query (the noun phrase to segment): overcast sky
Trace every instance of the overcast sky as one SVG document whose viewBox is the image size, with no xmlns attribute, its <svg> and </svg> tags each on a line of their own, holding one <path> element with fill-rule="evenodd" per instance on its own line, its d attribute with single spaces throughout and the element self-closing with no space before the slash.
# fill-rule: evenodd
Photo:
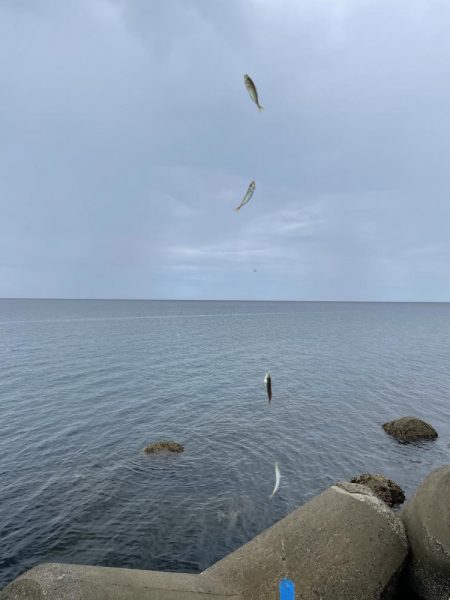
<svg viewBox="0 0 450 600">
<path fill-rule="evenodd" d="M 53 0 L 0 0 L 0 297 L 364 300 L 450 300 L 450 3 L 446 0 Z M 263 113 L 252 103 L 243 84 L 243 73 L 249 73 L 257 84 Z M 252 179 L 257 182 L 254 197 L 240 212 L 234 212 Z"/>
</svg>

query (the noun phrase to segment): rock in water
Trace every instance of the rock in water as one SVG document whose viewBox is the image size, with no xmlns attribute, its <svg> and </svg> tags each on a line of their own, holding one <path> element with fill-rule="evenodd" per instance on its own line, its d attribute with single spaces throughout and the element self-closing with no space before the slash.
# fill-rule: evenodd
<svg viewBox="0 0 450 600">
<path fill-rule="evenodd" d="M 165 452 L 176 453 L 180 453 L 184 451 L 184 447 L 180 444 L 175 442 L 169 441 L 159 441 L 151 444 L 144 448 L 144 452 L 147 454 L 152 454 Z"/>
<path fill-rule="evenodd" d="M 351 482 L 365 485 L 370 488 L 375 495 L 376 496 L 390 506 L 398 505 L 403 503 L 405 499 L 405 495 L 402 489 L 395 482 L 381 474 L 362 474 L 350 480 Z"/>
<path fill-rule="evenodd" d="M 425 600 L 448 600 L 450 596 L 450 466 L 446 466 L 433 471 L 422 483 L 401 513 L 401 517 L 405 525 L 410 544 L 411 550 L 408 566 L 407 580 L 415 593 Z"/>
<path fill-rule="evenodd" d="M 428 439 L 433 439 L 438 437 L 438 434 L 434 428 L 426 422 L 414 417 L 402 417 L 402 418 L 383 424 L 383 429 L 390 435 L 398 440 L 407 442 Z"/>
</svg>

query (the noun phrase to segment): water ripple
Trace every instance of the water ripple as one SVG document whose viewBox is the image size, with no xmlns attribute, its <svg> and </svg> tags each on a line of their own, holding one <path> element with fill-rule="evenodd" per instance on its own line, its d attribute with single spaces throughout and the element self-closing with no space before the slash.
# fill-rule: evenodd
<svg viewBox="0 0 450 600">
<path fill-rule="evenodd" d="M 428 471 L 449 461 L 450 423 L 449 414 L 450 376 L 447 365 L 450 348 L 450 305 L 204 302 L 0 301 L 0 478 L 0 586 L 39 562 L 55 561 L 191 572 L 201 571 L 339 479 L 347 479 L 363 471 L 382 471 L 397 481 L 409 496 Z M 441 436 L 434 443 L 401 445 L 385 435 L 381 423 L 404 414 L 413 414 L 433 422 Z M 186 445 L 183 455 L 146 457 L 143 447 L 158 438 L 172 438 Z M 274 397 L 269 408 L 262 380 L 267 369 L 272 372 Z M 282 477 L 279 492 L 269 501 L 274 482 L 274 462 L 279 461 Z"/>
</svg>

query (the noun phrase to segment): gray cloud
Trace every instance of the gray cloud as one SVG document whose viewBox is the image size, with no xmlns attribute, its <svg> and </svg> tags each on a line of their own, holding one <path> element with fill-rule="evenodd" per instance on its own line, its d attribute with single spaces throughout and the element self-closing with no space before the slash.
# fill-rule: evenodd
<svg viewBox="0 0 450 600">
<path fill-rule="evenodd" d="M 448 165 L 450 85 L 448 74 L 450 7 L 442 0 L 399 1 L 315 0 L 184 1 L 68 0 L 21 1 L 0 3 L 0 296 L 427 300 L 450 300 L 448 223 L 450 219 Z M 255 77 L 265 111 L 259 114 L 247 96 L 242 79 L 244 71 Z M 238 214 L 233 211 L 253 178 L 258 183 L 254 198 Z"/>
</svg>

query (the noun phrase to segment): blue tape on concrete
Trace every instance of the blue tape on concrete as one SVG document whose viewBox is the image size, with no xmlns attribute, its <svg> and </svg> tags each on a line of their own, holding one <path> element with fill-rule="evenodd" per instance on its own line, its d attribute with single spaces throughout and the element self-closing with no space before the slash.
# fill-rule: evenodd
<svg viewBox="0 0 450 600">
<path fill-rule="evenodd" d="M 286 578 L 285 578 L 280 581 L 279 586 L 280 596 L 280 600 L 295 600 L 295 589 L 294 582 Z"/>
</svg>

